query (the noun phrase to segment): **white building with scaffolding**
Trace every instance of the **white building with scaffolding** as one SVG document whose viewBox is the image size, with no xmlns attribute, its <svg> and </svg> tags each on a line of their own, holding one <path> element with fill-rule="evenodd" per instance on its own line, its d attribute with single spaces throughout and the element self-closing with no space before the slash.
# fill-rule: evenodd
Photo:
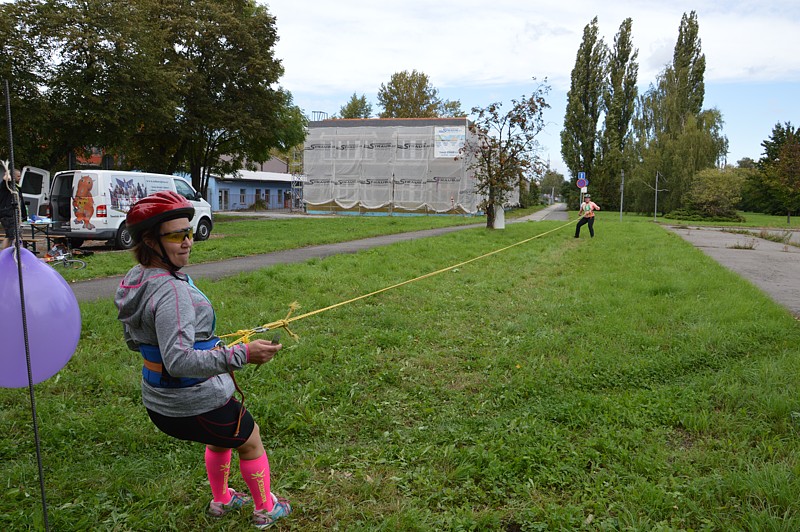
<svg viewBox="0 0 800 532">
<path fill-rule="evenodd" d="M 304 172 L 303 201 L 308 213 L 409 214 L 477 214 L 480 200 L 476 192 L 476 182 L 462 151 L 469 131 L 467 118 L 437 118 L 433 119 L 341 119 L 313 121 L 309 123 L 308 135 L 304 145 Z"/>
</svg>

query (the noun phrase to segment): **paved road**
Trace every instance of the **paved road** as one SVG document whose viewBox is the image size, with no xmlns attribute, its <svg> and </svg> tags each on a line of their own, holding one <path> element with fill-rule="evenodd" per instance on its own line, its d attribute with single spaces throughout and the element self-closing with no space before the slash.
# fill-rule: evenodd
<svg viewBox="0 0 800 532">
<path fill-rule="evenodd" d="M 787 308 L 796 317 L 800 318 L 800 248 L 790 245 L 786 245 L 759 238 L 755 234 L 749 235 L 734 233 L 717 228 L 702 227 L 668 227 L 674 232 L 715 260 L 725 267 L 737 273 L 757 286 L 777 302 Z"/>
</svg>

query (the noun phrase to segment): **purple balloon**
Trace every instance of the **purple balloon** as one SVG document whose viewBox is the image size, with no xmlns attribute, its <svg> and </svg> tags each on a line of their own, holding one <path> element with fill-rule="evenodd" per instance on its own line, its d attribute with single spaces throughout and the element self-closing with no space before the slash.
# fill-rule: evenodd
<svg viewBox="0 0 800 532">
<path fill-rule="evenodd" d="M 73 292 L 61 275 L 23 247 L 20 251 L 22 267 L 32 379 L 34 385 L 51 377 L 64 367 L 75 352 L 81 331 L 81 318 L 78 303 Z M 2 342 L 0 349 L 0 388 L 20 388 L 29 386 L 20 296 L 18 268 L 14 246 L 0 251 L 0 338 Z"/>
</svg>

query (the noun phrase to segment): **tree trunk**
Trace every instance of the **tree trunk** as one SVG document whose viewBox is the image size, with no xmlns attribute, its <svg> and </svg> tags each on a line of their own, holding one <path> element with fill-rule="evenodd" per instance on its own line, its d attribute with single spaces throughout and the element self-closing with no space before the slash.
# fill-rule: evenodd
<svg viewBox="0 0 800 532">
<path fill-rule="evenodd" d="M 486 224 L 487 229 L 494 229 L 495 217 L 495 206 L 491 201 L 487 203 L 486 213 L 487 219 L 487 226 Z"/>
<path fill-rule="evenodd" d="M 494 229 L 495 210 L 494 205 L 494 200 L 495 196 L 494 191 L 494 187 L 491 185 L 489 185 L 489 198 L 486 203 L 486 229 Z"/>
</svg>

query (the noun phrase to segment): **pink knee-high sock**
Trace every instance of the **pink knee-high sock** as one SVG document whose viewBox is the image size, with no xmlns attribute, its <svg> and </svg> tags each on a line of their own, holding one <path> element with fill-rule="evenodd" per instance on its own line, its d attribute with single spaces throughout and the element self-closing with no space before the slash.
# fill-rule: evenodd
<svg viewBox="0 0 800 532">
<path fill-rule="evenodd" d="M 230 448 L 223 452 L 216 452 L 206 447 L 205 456 L 205 462 L 208 478 L 214 501 L 226 504 L 230 502 L 231 496 L 228 489 L 228 484 L 232 451 Z"/>
<path fill-rule="evenodd" d="M 240 472 L 252 495 L 256 510 L 265 509 L 271 511 L 274 505 L 270 490 L 270 471 L 268 459 L 265 453 L 258 458 L 251 460 L 244 460 L 240 459 Z"/>
</svg>

